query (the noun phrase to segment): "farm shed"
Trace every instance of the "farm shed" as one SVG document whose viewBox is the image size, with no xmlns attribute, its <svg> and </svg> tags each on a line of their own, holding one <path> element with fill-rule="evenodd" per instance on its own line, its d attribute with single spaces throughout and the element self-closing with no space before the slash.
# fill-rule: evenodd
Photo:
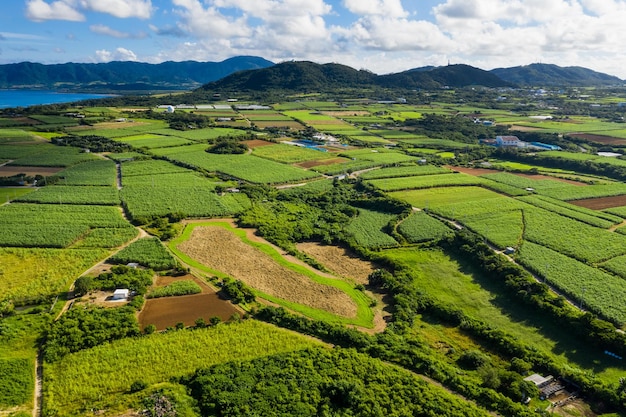
<svg viewBox="0 0 626 417">
<path fill-rule="evenodd" d="M 550 375 L 545 377 L 542 376 L 538 374 L 534 374 L 524 378 L 524 381 L 528 381 L 533 383 L 539 388 L 541 388 L 547 385 L 554 380 L 554 377 Z"/>
<path fill-rule="evenodd" d="M 127 289 L 116 289 L 113 294 L 111 299 L 114 300 L 125 300 L 128 298 L 129 294 L 129 290 Z"/>
</svg>

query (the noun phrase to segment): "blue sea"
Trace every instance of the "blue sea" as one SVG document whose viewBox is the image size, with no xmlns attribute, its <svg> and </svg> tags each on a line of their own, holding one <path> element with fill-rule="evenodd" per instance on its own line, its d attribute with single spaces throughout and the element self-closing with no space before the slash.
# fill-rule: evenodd
<svg viewBox="0 0 626 417">
<path fill-rule="evenodd" d="M 112 95 L 100 94 L 72 93 L 64 93 L 52 91 L 36 90 L 4 90 L 0 89 L 0 108 L 22 107 L 26 107 L 34 105 L 62 103 L 66 103 L 95 98 L 102 98 L 109 97 Z"/>
</svg>

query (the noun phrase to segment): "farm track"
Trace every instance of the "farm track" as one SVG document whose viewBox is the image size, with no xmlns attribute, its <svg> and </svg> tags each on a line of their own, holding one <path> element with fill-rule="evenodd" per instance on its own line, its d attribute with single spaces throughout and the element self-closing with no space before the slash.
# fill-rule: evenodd
<svg viewBox="0 0 626 417">
<path fill-rule="evenodd" d="M 617 229 L 621 227 L 626 226 L 626 221 L 625 219 L 622 223 L 616 224 L 612 226 L 607 230 L 610 232 L 615 232 L 616 230 Z"/>
<path fill-rule="evenodd" d="M 33 402 L 33 409 L 32 416 L 37 417 L 41 416 L 42 412 L 43 385 L 43 352 L 41 347 L 40 347 L 37 354 L 35 362 L 35 384 Z"/>
</svg>

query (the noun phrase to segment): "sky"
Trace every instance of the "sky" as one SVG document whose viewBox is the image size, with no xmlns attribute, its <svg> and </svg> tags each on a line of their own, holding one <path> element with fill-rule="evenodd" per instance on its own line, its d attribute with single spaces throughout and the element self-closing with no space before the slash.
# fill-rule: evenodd
<svg viewBox="0 0 626 417">
<path fill-rule="evenodd" d="M 28 61 L 49 64 L 71 62 L 95 63 L 122 60 L 156 63 L 167 61 L 221 61 L 232 56 L 245 55 L 259 56 L 277 63 L 289 60 L 306 60 L 322 63 L 335 62 L 381 74 L 396 72 L 429 65 L 466 64 L 487 70 L 541 62 L 566 66 L 581 66 L 626 79 L 626 55 L 624 46 L 626 14 L 626 0 L 1 0 L 0 33 L 0 64 Z"/>
</svg>

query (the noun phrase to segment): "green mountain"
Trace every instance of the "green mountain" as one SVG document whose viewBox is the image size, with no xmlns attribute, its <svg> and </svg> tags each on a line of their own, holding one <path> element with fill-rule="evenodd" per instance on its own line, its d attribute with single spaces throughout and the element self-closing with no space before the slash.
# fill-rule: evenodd
<svg viewBox="0 0 626 417">
<path fill-rule="evenodd" d="M 291 61 L 278 64 L 268 68 L 244 71 L 230 75 L 220 80 L 203 85 L 202 90 L 213 91 L 263 91 L 280 89 L 285 90 L 297 90 L 302 92 L 331 90 L 341 88 L 370 88 L 375 87 L 416 89 L 420 88 L 463 87 L 473 85 L 479 85 L 489 87 L 501 87 L 513 85 L 486 71 L 466 65 L 456 65 L 435 68 L 423 71 L 415 71 L 411 70 L 399 73 L 384 75 L 377 75 L 365 70 L 358 70 L 341 64 L 318 64 L 306 61 Z"/>
<path fill-rule="evenodd" d="M 499 68 L 489 71 L 504 80 L 518 85 L 531 86 L 578 86 L 582 87 L 589 86 L 616 85 L 625 83 L 624 81 L 616 77 L 581 67 L 574 66 L 570 67 L 562 67 L 552 64 L 537 64 L 507 68 Z"/>
<path fill-rule="evenodd" d="M 98 64 L 80 63 L 69 63 L 49 65 L 28 62 L 0 65 L 0 88 L 31 88 L 109 90 L 191 89 L 208 82 L 216 80 L 238 71 L 268 67 L 275 64 L 260 57 L 246 56 L 238 56 L 219 62 L 198 62 L 194 61 L 174 62 L 170 61 L 159 64 L 153 64 L 125 61 L 118 61 Z"/>
<path fill-rule="evenodd" d="M 479 86 L 490 87 L 494 88 L 501 87 L 511 87 L 513 84 L 504 80 L 493 74 L 487 71 L 467 65 L 461 64 L 438 67 L 428 67 L 409 70 L 401 73 L 379 76 L 380 83 L 386 86 L 393 87 L 421 88 L 454 87 Z"/>
</svg>

